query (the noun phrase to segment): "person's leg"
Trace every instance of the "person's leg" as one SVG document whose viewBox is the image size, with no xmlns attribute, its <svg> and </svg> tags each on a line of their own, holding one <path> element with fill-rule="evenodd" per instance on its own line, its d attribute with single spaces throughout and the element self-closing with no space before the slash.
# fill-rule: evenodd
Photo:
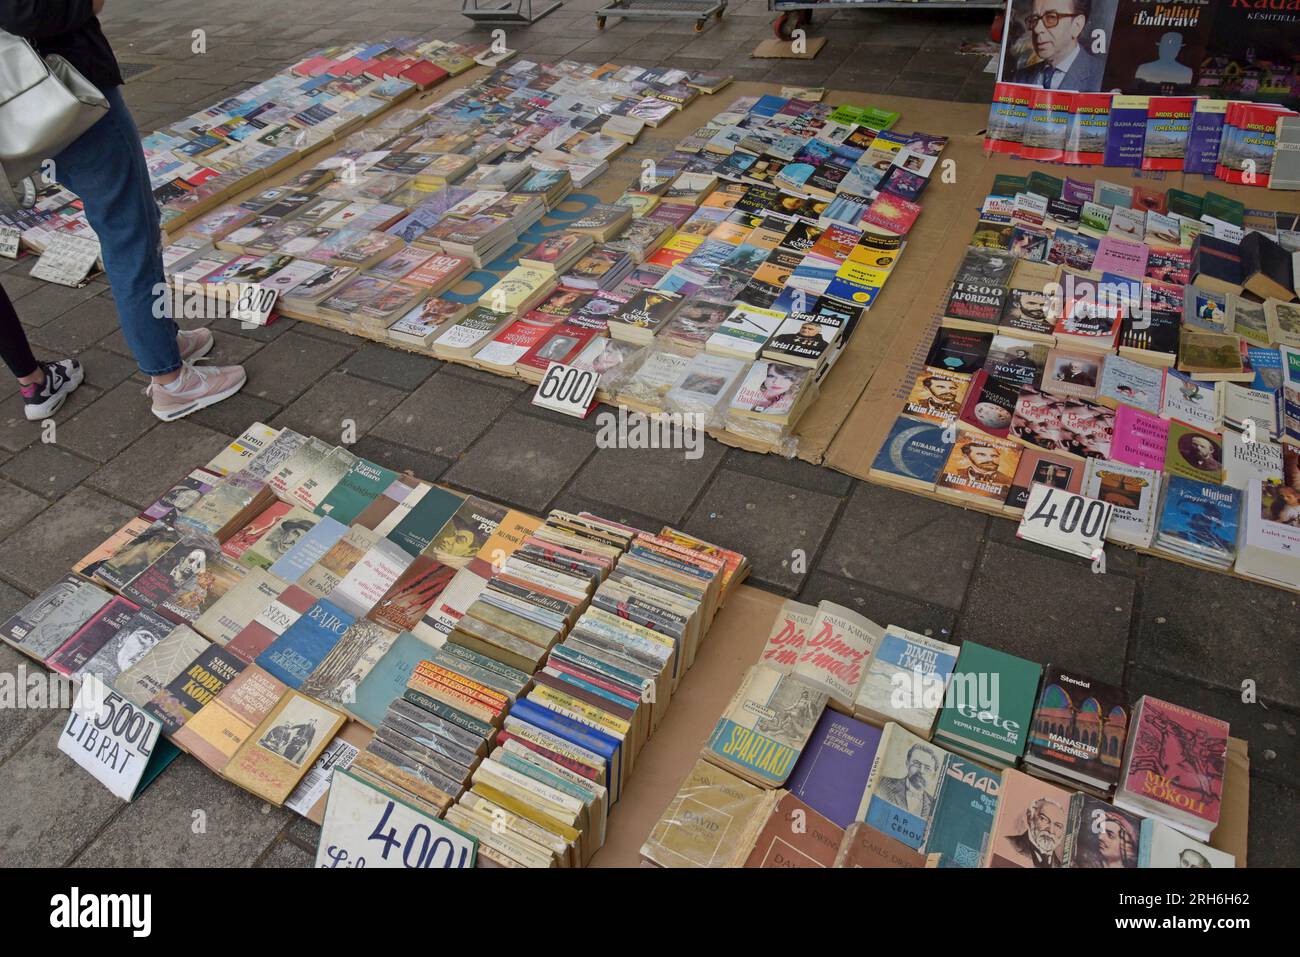
<svg viewBox="0 0 1300 957">
<path fill-rule="evenodd" d="M 31 350 L 29 342 L 13 305 L 4 289 L 0 285 L 0 356 L 18 380 L 27 418 L 33 421 L 45 419 L 56 411 L 83 380 L 84 374 L 79 362 L 74 359 L 65 359 L 52 362 L 38 362 Z"/>
<path fill-rule="evenodd" d="M 87 219 L 100 240 L 102 257 L 126 341 L 142 371 L 154 379 L 149 389 L 155 415 L 167 421 L 184 416 L 235 394 L 246 381 L 242 367 L 197 367 L 186 361 L 209 351 L 212 343 L 210 332 L 192 332 L 179 344 L 177 326 L 168 313 L 169 300 L 163 266 L 159 215 L 136 125 L 117 87 L 105 92 L 111 111 L 55 158 L 54 176 L 82 199 Z"/>
</svg>

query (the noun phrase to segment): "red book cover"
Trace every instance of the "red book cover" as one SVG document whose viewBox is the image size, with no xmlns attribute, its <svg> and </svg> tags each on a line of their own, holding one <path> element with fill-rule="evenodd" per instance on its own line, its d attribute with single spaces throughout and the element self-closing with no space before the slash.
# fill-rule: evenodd
<svg viewBox="0 0 1300 957">
<path fill-rule="evenodd" d="M 895 235 L 904 236 L 909 231 L 921 211 L 920 205 L 893 195 L 881 193 L 872 203 L 863 214 L 862 222 L 885 230 Z"/>
<path fill-rule="evenodd" d="M 1236 117 L 1238 130 L 1235 135 L 1230 160 L 1222 166 L 1223 174 L 1219 178 L 1226 182 L 1237 185 L 1250 185 L 1268 188 L 1276 147 L 1276 130 L 1279 117 L 1297 115 L 1293 112 L 1272 105 L 1241 103 Z"/>
<path fill-rule="evenodd" d="M 1224 180 L 1228 167 L 1223 161 L 1227 153 L 1227 145 L 1239 135 L 1239 120 L 1241 109 L 1246 105 L 1238 101 L 1233 101 L 1228 104 L 1220 137 L 1220 145 L 1219 160 L 1216 164 L 1215 171 L 1215 177 L 1220 180 Z"/>
<path fill-rule="evenodd" d="M 1186 154 L 1190 135 L 1192 111 L 1195 105 L 1195 97 L 1153 96 L 1149 99 L 1147 121 L 1141 168 L 1145 170 L 1180 171 Z"/>
<path fill-rule="evenodd" d="M 302 61 L 291 68 L 290 72 L 298 76 L 313 77 L 333 66 L 336 62 L 327 56 L 315 56 Z"/>
<path fill-rule="evenodd" d="M 362 75 L 369 66 L 369 61 L 363 60 L 357 57 L 353 57 L 340 64 L 337 69 L 333 71 L 336 76 L 356 77 Z"/>
<path fill-rule="evenodd" d="M 1201 819 L 1213 830 L 1219 819 L 1229 723 L 1189 709 L 1146 696 L 1142 699 L 1136 725 L 1130 733 L 1131 746 L 1125 768 L 1125 790 Z"/>
<path fill-rule="evenodd" d="M 595 330 L 578 327 L 566 323 L 556 328 L 518 360 L 516 366 L 526 366 L 545 373 L 551 362 L 570 363 L 586 345 L 597 334 Z"/>
<path fill-rule="evenodd" d="M 1068 136 L 1063 160 L 1067 163 L 1085 165 L 1102 165 L 1109 126 L 1110 108 L 1112 93 L 1073 93 Z"/>
<path fill-rule="evenodd" d="M 984 144 L 985 151 L 1014 155 L 1019 152 L 1022 144 L 1025 122 L 1028 116 L 1028 107 L 1031 88 L 1024 85 L 1008 83 L 997 83 L 994 90 Z"/>
<path fill-rule="evenodd" d="M 1023 143 L 1017 154 L 1024 158 L 1050 162 L 1058 161 L 1064 158 L 1075 93 L 1062 90 L 1034 89 L 1029 96 L 1028 115 L 1024 126 Z"/>
<path fill-rule="evenodd" d="M 427 89 L 447 78 L 449 72 L 426 60 L 419 60 L 400 74 L 401 78 L 416 84 L 422 90 Z"/>
</svg>

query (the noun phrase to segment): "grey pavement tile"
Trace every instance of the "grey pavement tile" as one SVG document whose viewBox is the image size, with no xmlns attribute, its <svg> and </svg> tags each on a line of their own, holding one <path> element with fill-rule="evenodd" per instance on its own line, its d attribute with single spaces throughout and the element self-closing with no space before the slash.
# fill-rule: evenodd
<svg viewBox="0 0 1300 957">
<path fill-rule="evenodd" d="M 960 608 L 988 522 L 984 515 L 879 486 L 859 482 L 843 512 L 820 563 L 824 571 L 890 591 L 953 609 Z"/>
<path fill-rule="evenodd" d="M 125 804 L 57 748 L 66 720 L 66 713 L 55 712 L 22 747 L 0 766 L 0 793 L 7 795 L 30 795 L 30 800 L 0 800 L 0 867 L 56 867 L 65 865 Z"/>
<path fill-rule="evenodd" d="M 815 571 L 805 582 L 798 599 L 813 606 L 824 599 L 854 610 L 884 627 L 892 624 L 945 641 L 951 641 L 957 616 L 955 611 L 861 583 Z"/>
<path fill-rule="evenodd" d="M 47 506 L 47 501 L 40 496 L 8 481 L 0 480 L 0 538 L 6 537 L 23 526 Z"/>
<path fill-rule="evenodd" d="M 95 297 L 77 305 L 31 332 L 28 339 L 34 344 L 63 356 L 79 354 L 119 328 L 118 316 L 112 301 L 101 297 Z"/>
<path fill-rule="evenodd" d="M 55 445 L 37 442 L 17 454 L 0 466 L 0 474 L 48 499 L 57 499 L 78 485 L 96 469 L 96 463 L 85 459 Z"/>
<path fill-rule="evenodd" d="M 66 710 L 75 695 L 71 682 L 52 672 L 4 644 L 0 649 L 0 676 L 14 691 L 14 700 L 0 708 L 0 764 L 8 759 L 33 737 L 44 724 L 60 717 L 66 721 Z"/>
<path fill-rule="evenodd" d="M 161 423 L 151 412 L 151 401 L 144 393 L 144 386 L 133 380 L 127 380 L 105 393 L 57 429 L 58 444 L 86 457 L 102 462 L 114 457 L 121 449 Z"/>
<path fill-rule="evenodd" d="M 256 862 L 259 868 L 283 869 L 296 868 L 313 868 L 315 863 L 315 853 L 308 851 L 288 840 L 280 839 Z"/>
<path fill-rule="evenodd" d="M 1300 714 L 1280 707 L 1275 702 L 1254 700 L 1247 704 L 1241 690 L 1233 692 L 1211 687 L 1188 678 L 1168 675 L 1142 666 L 1130 668 L 1126 687 L 1133 702 L 1143 695 L 1148 695 L 1196 710 L 1228 722 L 1231 735 L 1248 742 L 1252 774 L 1262 774 L 1276 779 L 1300 788 Z"/>
<path fill-rule="evenodd" d="M 25 592 L 3 581 L 0 581 L 0 621 L 6 621 L 15 614 L 28 603 L 31 597 Z"/>
<path fill-rule="evenodd" d="M 788 459 L 780 455 L 754 453 L 738 448 L 729 448 L 722 464 L 725 468 L 831 495 L 842 496 L 847 495 L 854 483 L 852 477 L 828 468 L 819 467 L 796 458 Z"/>
<path fill-rule="evenodd" d="M 707 540 L 744 553 L 751 560 L 753 580 L 788 595 L 797 593 L 806 575 L 811 570 L 840 503 L 833 497 L 721 468 L 686 522 L 683 530 Z"/>
<path fill-rule="evenodd" d="M 609 504 L 627 507 L 656 518 L 662 523 L 679 525 L 723 458 L 724 449 L 718 442 L 707 442 L 700 433 L 697 437 L 701 454 L 698 458 L 688 459 L 684 449 L 636 449 L 600 448 L 573 480 L 570 489 L 578 495 Z"/>
<path fill-rule="evenodd" d="M 1247 862 L 1249 867 L 1295 867 L 1300 858 L 1300 830 L 1292 825 L 1295 807 L 1300 806 L 1300 788 L 1288 786 L 1264 779 L 1252 777 L 1251 782 Z"/>
<path fill-rule="evenodd" d="M 129 353 L 120 354 L 97 345 L 88 348 L 79 354 L 77 358 L 81 362 L 85 376 L 83 383 L 102 390 L 107 390 L 115 387 L 138 372 L 138 366 Z"/>
<path fill-rule="evenodd" d="M 333 441 L 342 441 L 346 429 L 356 438 L 367 434 L 406 396 L 404 390 L 349 376 L 339 371 L 328 374 L 280 412 L 270 424 L 279 427 L 287 426 L 301 433 L 314 435 Z"/>
<path fill-rule="evenodd" d="M 1147 563 L 1140 616 L 1136 629 L 1136 662 L 1232 691 L 1238 689 L 1245 678 L 1255 680 L 1259 696 L 1300 711 L 1300 647 L 1296 626 L 1300 596 L 1164 560 L 1152 560 Z"/>
<path fill-rule="evenodd" d="M 269 342 L 279 338 L 284 334 L 299 327 L 307 328 L 307 324 L 280 317 L 265 326 L 249 326 L 238 321 L 224 318 L 214 319 L 207 323 L 215 331 L 223 331 L 242 338 L 260 342 Z"/>
<path fill-rule="evenodd" d="M 304 817 L 295 814 L 283 831 L 283 838 L 314 854 L 319 842 L 321 826 Z"/>
<path fill-rule="evenodd" d="M 320 325 L 307 321 L 302 321 L 294 328 L 297 332 L 327 341 L 345 345 L 352 349 L 358 348 L 370 341 L 363 337 L 357 336 L 340 329 Z"/>
<path fill-rule="evenodd" d="M 351 348 L 306 335 L 294 329 L 269 343 L 243 364 L 249 379 L 244 389 L 254 396 L 281 403 L 288 403 L 307 390 L 351 354 Z"/>
<path fill-rule="evenodd" d="M 444 476 L 448 483 L 540 514 L 596 447 L 594 437 L 587 433 L 512 412 L 502 416 Z"/>
<path fill-rule="evenodd" d="M 995 517 L 989 524 L 988 539 L 1041 557 L 1045 560 L 1063 561 L 1091 565 L 1090 561 L 1015 537 L 1020 521 Z M 1105 548 L 1105 573 L 1135 577 L 1146 559 L 1135 550 L 1109 542 Z"/>
<path fill-rule="evenodd" d="M 452 375 L 444 367 L 401 402 L 372 430 L 375 437 L 404 446 L 452 458 L 458 456 L 476 440 L 513 401 L 512 392 Z"/>
<path fill-rule="evenodd" d="M 605 415 L 616 414 L 615 410 L 610 406 L 598 403 L 594 405 L 585 418 L 574 417 L 533 404 L 536 388 L 530 383 L 528 391 L 520 392 L 511 405 L 512 410 L 552 423 L 595 433 L 599 431 Z"/>
<path fill-rule="evenodd" d="M 4 279 L 6 289 L 15 301 L 15 309 L 26 326 L 44 326 L 80 304 L 92 299 L 102 291 L 102 287 L 93 283 L 80 287 L 70 287 L 33 280 L 28 277 L 12 277 L 8 275 Z M 30 283 L 36 283 L 36 288 L 24 293 L 22 284 L 15 281 L 24 278 Z M 104 300 L 112 309 L 111 301 Z M 11 282 L 15 288 L 11 290 Z"/>
<path fill-rule="evenodd" d="M 398 472 L 409 472 L 417 478 L 429 481 L 437 481 L 451 465 L 450 459 L 396 445 L 371 435 L 362 438 L 348 447 L 353 454 Z"/>
<path fill-rule="evenodd" d="M 83 850 L 74 863 L 83 867 L 251 867 L 284 826 L 291 812 L 276 808 L 219 777 L 188 755 L 180 755 L 156 780 Z"/>
<path fill-rule="evenodd" d="M 250 357 L 261 349 L 263 344 L 255 340 L 245 338 L 221 328 L 213 328 L 214 346 L 207 359 L 207 364 L 218 365 L 244 364 Z"/>
<path fill-rule="evenodd" d="M 536 388 L 533 384 L 525 380 L 498 375 L 494 373 L 451 362 L 447 362 L 444 366 L 442 371 L 447 374 L 471 381 L 488 384 L 517 393 L 532 392 Z"/>
<path fill-rule="evenodd" d="M 78 487 L 56 502 L 21 529 L 8 537 L 0 548 L 0 575 L 34 595 L 67 572 L 71 565 L 89 552 L 136 514 L 138 510 L 84 487 Z"/>
<path fill-rule="evenodd" d="M 10 266 L 4 276 L 3 285 L 6 293 L 15 304 L 21 318 L 27 306 L 18 307 L 16 303 L 37 291 L 47 288 L 49 284 L 37 279 L 33 279 L 28 275 L 36 260 L 34 256 L 27 256 Z M 34 302 L 31 307 L 34 317 L 31 324 L 52 319 L 58 313 L 48 313 L 41 315 L 35 315 L 39 310 Z"/>
<path fill-rule="evenodd" d="M 30 421 L 25 418 L 22 402 L 14 398 L 8 398 L 0 410 L 0 448 L 16 452 L 47 436 L 46 428 L 41 421 Z M 52 418 L 56 426 L 55 437 L 61 436 L 63 428 L 78 414 L 92 405 L 104 394 L 101 390 L 84 383 L 72 393 Z"/>
<path fill-rule="evenodd" d="M 202 465 L 217 455 L 231 440 L 225 434 L 183 419 L 161 425 L 130 445 L 87 479 L 87 484 L 117 498 L 144 509 L 194 468 Z"/>
<path fill-rule="evenodd" d="M 282 407 L 279 403 L 251 395 L 246 388 L 220 402 L 187 416 L 184 421 L 192 422 L 223 433 L 232 437 L 237 436 L 253 422 L 269 423 L 278 413 Z"/>
<path fill-rule="evenodd" d="M 413 391 L 443 364 L 434 358 L 392 348 L 375 343 L 369 343 L 364 345 L 343 363 L 342 369 L 350 375 L 380 383 L 408 392 Z"/>
<path fill-rule="evenodd" d="M 1077 670 L 1113 684 L 1122 684 L 1135 591 L 1135 582 L 1122 576 L 1092 573 L 1089 565 L 1048 560 L 992 542 L 983 548 L 965 607 L 960 612 L 954 635 L 961 641 L 972 640 L 1045 665 L 1049 663 Z"/>
</svg>

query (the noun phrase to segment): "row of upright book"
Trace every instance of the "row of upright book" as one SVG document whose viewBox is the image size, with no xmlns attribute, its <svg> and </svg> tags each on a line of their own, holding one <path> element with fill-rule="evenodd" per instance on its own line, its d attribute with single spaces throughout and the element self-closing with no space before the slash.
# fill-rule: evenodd
<svg viewBox="0 0 1300 957">
<path fill-rule="evenodd" d="M 1002 82 L 995 87 L 985 139 L 986 151 L 1046 162 L 1196 173 L 1233 184 L 1291 190 L 1300 189 L 1300 162 L 1295 158 L 1300 144 L 1300 114 L 1279 105 L 1188 96 L 1149 96 L 1059 90 Z"/>
<path fill-rule="evenodd" d="M 1300 338 L 1294 262 L 1300 251 L 1294 214 L 1245 209 L 1226 197 L 1059 178 L 1037 171 L 1026 177 L 997 176 L 943 306 L 938 331 L 872 466 L 870 478 L 893 487 L 936 494 L 971 507 L 1015 517 L 1022 515 L 1033 483 L 1044 483 L 1115 505 L 1106 538 L 1291 588 L 1300 587 L 1296 529 L 1286 505 L 1300 481 L 1293 443 L 1300 438 Z"/>
<path fill-rule="evenodd" d="M 582 816 L 583 839 L 551 865 L 586 863 L 602 842 L 604 814 L 619 798 L 641 745 L 660 717 L 721 603 L 749 571 L 745 559 L 668 527 L 652 535 L 585 514 L 554 512 L 544 520 L 383 468 L 315 438 L 258 423 L 205 466 L 190 473 L 0 628 L 2 639 L 78 684 L 94 678 L 158 720 L 167 739 L 215 772 L 268 801 L 307 814 L 321 811 L 331 775 L 313 764 L 320 758 L 439 818 L 482 779 L 479 797 L 528 818 L 510 770 L 521 760 L 548 780 L 577 775 L 601 805 Z M 372 731 L 333 741 L 349 721 Z"/>
<path fill-rule="evenodd" d="M 689 774 L 642 849 L 643 862 L 659 867 L 1234 867 L 1234 856 L 1206 844 L 1219 821 L 1229 743 L 1227 722 L 1146 695 L 1134 702 L 1120 689 L 1082 673 L 1026 660 L 968 640 L 958 646 L 892 625 L 884 627 L 828 601 L 812 606 L 787 601 L 778 614 L 758 663 L 749 669 Z"/>
</svg>

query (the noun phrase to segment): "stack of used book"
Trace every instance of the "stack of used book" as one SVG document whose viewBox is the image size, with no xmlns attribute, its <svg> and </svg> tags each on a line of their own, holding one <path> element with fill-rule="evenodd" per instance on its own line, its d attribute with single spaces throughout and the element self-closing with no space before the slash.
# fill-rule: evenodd
<svg viewBox="0 0 1300 957">
<path fill-rule="evenodd" d="M 1147 696 L 1132 704 L 1123 690 L 1076 671 L 1038 663 L 968 641 L 958 647 L 893 625 L 883 628 L 829 601 L 813 606 L 787 600 L 773 623 L 767 643 L 715 726 L 700 757 L 640 851 L 644 862 L 661 867 L 1234 867 L 1234 856 L 1208 845 L 1220 816 L 1229 746 L 1227 722 Z"/>
<path fill-rule="evenodd" d="M 447 819 L 483 841 L 483 863 L 548 866 L 585 864 L 603 841 L 607 808 L 619 799 L 636 758 L 721 602 L 749 571 L 745 558 L 671 529 L 645 533 L 590 515 L 553 512 L 546 521 L 385 468 L 320 439 L 256 423 L 204 467 L 191 472 L 75 566 L 72 572 L 0 626 L 0 638 L 77 683 L 93 676 L 159 720 L 165 737 L 214 771 L 273 804 L 308 813 L 321 804 L 329 775 L 308 773 L 319 756 L 409 805 Z M 333 741 L 345 726 L 369 730 L 349 734 L 346 748 Z M 500 809 L 515 817 L 505 831 L 494 823 Z"/>
</svg>

